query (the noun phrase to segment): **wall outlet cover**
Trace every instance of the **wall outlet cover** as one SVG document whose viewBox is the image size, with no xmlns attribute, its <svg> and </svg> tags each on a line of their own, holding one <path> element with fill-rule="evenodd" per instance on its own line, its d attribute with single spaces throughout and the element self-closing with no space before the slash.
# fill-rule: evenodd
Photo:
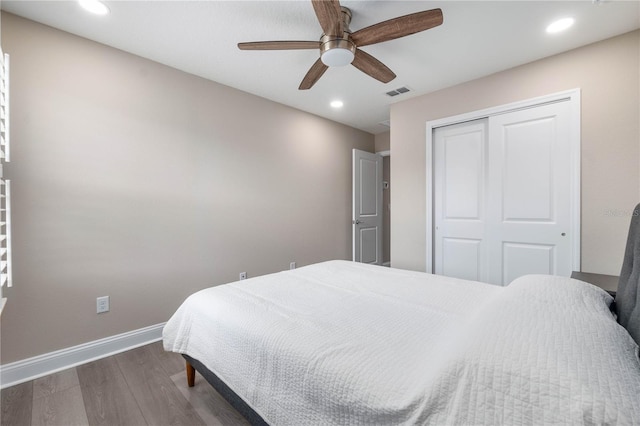
<svg viewBox="0 0 640 426">
<path fill-rule="evenodd" d="M 97 312 L 98 314 L 102 313 L 109 312 L 110 308 L 110 305 L 109 296 L 104 296 L 102 297 L 98 297 L 96 300 L 96 304 Z"/>
</svg>

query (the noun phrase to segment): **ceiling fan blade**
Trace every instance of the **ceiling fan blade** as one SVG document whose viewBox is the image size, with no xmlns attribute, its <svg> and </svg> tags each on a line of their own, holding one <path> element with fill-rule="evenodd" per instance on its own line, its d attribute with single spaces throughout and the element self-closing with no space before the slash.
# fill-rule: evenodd
<svg viewBox="0 0 640 426">
<path fill-rule="evenodd" d="M 388 83 L 396 77 L 395 73 L 389 69 L 386 65 L 367 53 L 359 49 L 356 49 L 355 58 L 351 64 L 366 74 L 384 83 Z"/>
<path fill-rule="evenodd" d="M 299 90 L 307 90 L 311 88 L 320 78 L 325 72 L 328 68 L 319 58 L 312 66 L 307 73 L 303 79 L 299 87 Z"/>
<path fill-rule="evenodd" d="M 337 0 L 312 0 L 312 4 L 318 20 L 323 30 L 326 35 L 341 35 L 343 31 L 342 24 L 342 13 L 339 1 Z"/>
<path fill-rule="evenodd" d="M 306 49 L 319 49 L 321 43 L 318 41 L 262 41 L 258 42 L 248 42 L 238 43 L 238 48 L 242 50 L 283 50 Z"/>
<path fill-rule="evenodd" d="M 354 32 L 351 36 L 352 41 L 359 47 L 392 40 L 419 32 L 441 25 L 443 22 L 443 14 L 440 8 L 407 15 L 381 22 Z"/>
</svg>

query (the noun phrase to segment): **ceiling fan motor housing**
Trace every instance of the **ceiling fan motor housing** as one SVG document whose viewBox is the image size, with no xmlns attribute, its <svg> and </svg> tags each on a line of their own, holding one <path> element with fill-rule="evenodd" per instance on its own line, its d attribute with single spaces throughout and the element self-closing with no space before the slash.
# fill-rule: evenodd
<svg viewBox="0 0 640 426">
<path fill-rule="evenodd" d="M 356 46 L 350 39 L 350 33 L 349 26 L 352 15 L 351 10 L 345 7 L 341 7 L 343 26 L 344 30 L 341 35 L 323 35 L 320 40 L 321 41 L 320 52 L 322 62 L 327 66 L 331 67 L 340 66 L 345 66 L 351 64 L 355 56 Z"/>
<path fill-rule="evenodd" d="M 342 37 L 322 35 L 320 49 L 322 62 L 329 67 L 350 65 L 355 56 L 356 47 L 354 43 L 350 41 L 348 32 L 344 32 Z"/>
</svg>

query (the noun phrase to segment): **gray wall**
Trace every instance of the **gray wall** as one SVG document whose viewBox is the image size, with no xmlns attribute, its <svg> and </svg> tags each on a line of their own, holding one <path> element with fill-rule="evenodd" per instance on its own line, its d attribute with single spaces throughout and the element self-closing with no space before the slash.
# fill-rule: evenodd
<svg viewBox="0 0 640 426">
<path fill-rule="evenodd" d="M 386 132 L 375 135 L 375 152 L 385 151 L 390 150 L 390 131 Z"/>
<path fill-rule="evenodd" d="M 3 46 L 11 55 L 12 162 L 7 172 L 13 183 L 14 288 L 7 291 L 9 301 L 2 318 L 2 364 L 166 321 L 187 295 L 199 289 L 237 280 L 239 271 L 247 271 L 250 277 L 286 269 L 293 260 L 299 265 L 351 256 L 351 149 L 374 151 L 374 135 L 292 109 L 3 12 L 2 25 Z M 96 315 L 95 298 L 104 295 L 111 295 L 111 313 Z"/>
<path fill-rule="evenodd" d="M 393 267 L 421 270 L 426 269 L 426 211 L 425 164 L 426 122 L 432 120 L 580 87 L 582 100 L 581 149 L 581 183 L 582 271 L 617 275 L 620 269 L 631 212 L 640 197 L 639 152 L 640 138 L 640 30 L 630 33 L 436 92 L 391 105 L 391 171 L 394 187 L 391 199 L 393 207 L 391 245 L 391 262 Z"/>
<path fill-rule="evenodd" d="M 389 188 L 382 191 L 382 261 L 385 263 L 391 263 L 391 157 L 387 156 L 383 158 L 382 167 L 382 179 L 389 182 Z M 378 133 L 375 137 L 375 144 L 376 152 L 389 151 L 391 147 L 391 132 Z"/>
<path fill-rule="evenodd" d="M 390 200 L 391 186 L 390 184 L 389 188 L 383 191 L 383 262 L 385 263 L 390 262 L 390 236 L 391 230 L 390 213 Z M 375 152 L 387 151 L 390 150 L 390 132 L 386 132 L 375 135 Z M 391 185 L 390 165 L 390 156 L 385 156 L 383 159 L 383 180 L 389 182 Z"/>
<path fill-rule="evenodd" d="M 390 156 L 385 156 L 383 159 L 383 180 L 389 183 L 388 189 L 383 189 L 383 263 L 389 263 L 391 258 L 390 253 L 390 237 L 391 233 L 390 224 L 390 215 L 391 211 L 390 209 L 391 185 L 390 162 Z"/>
</svg>

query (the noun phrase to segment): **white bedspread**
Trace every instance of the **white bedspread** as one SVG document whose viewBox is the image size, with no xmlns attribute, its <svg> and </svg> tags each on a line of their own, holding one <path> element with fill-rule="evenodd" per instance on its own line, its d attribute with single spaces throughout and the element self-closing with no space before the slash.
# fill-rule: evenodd
<svg viewBox="0 0 640 426">
<path fill-rule="evenodd" d="M 333 261 L 203 290 L 189 297 L 164 327 L 164 349 L 185 354 L 201 361 L 271 425 L 530 424 L 605 423 L 640 424 L 640 368 L 637 345 L 609 313 L 610 296 L 596 287 L 566 278 L 527 275 L 504 288 L 427 274 L 339 261 Z"/>
</svg>

